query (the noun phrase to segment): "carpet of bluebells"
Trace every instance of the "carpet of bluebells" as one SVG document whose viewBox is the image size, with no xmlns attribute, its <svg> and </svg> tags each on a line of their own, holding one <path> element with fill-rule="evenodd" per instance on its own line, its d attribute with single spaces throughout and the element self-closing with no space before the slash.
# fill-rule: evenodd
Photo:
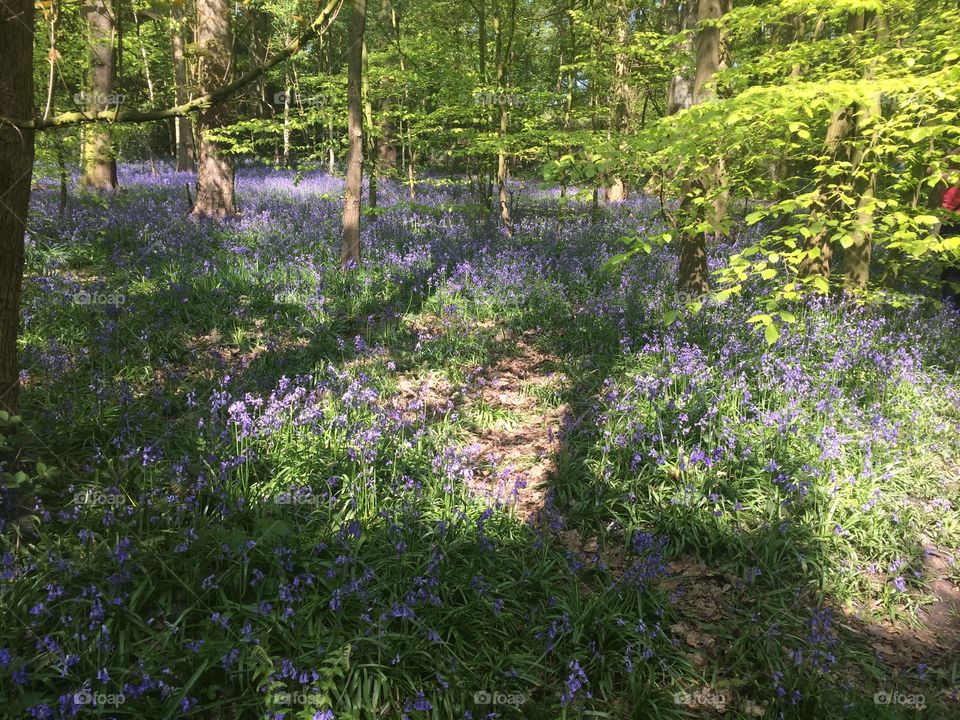
<svg viewBox="0 0 960 720">
<path fill-rule="evenodd" d="M 932 551 L 947 559 L 946 580 L 960 581 L 953 559 L 960 537 L 960 316 L 925 300 L 901 309 L 814 299 L 792 308 L 797 318 L 771 347 L 747 320 L 761 311 L 756 283 L 739 297 L 663 322 L 674 304 L 675 247 L 658 247 L 612 266 L 623 236 L 663 234 L 655 203 L 641 198 L 594 214 L 531 183 L 514 185 L 516 231 L 508 239 L 463 182 L 435 178 L 420 183 L 415 201 L 400 186 L 380 185 L 381 208 L 364 219 L 362 269 L 338 269 L 341 180 L 248 167 L 237 178 L 242 217 L 222 224 L 191 221 L 186 212 L 187 175 L 128 165 L 117 196 L 71 195 L 61 217 L 56 188 L 36 190 L 31 213 L 23 317 L 23 451 L 3 474 L 0 567 L 0 716 L 14 718 L 465 718 L 946 718 L 959 716 L 957 656 L 930 645 L 928 657 L 904 664 L 895 634 L 879 645 L 866 628 L 915 629 L 930 598 L 924 564 Z M 482 421 L 463 404 L 479 370 L 514 351 L 521 336 L 553 363 L 551 379 L 532 398 L 543 413 L 563 408 L 562 428 L 542 512 L 526 518 L 505 498 L 476 492 L 477 480 L 497 472 L 522 493 L 523 477 L 489 466 L 470 450 L 470 425 Z M 704 582 L 678 576 L 694 562 L 705 568 L 724 607 L 697 605 Z M 442 377 L 453 391 L 438 405 L 416 389 L 425 377 Z M 585 558 L 560 537 L 595 538 L 594 558 Z M 716 268 L 752 231 L 711 250 Z"/>
</svg>

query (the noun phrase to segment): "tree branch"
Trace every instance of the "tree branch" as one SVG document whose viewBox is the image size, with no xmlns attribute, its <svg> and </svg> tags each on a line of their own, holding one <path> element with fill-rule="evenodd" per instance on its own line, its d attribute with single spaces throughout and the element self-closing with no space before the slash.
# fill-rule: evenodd
<svg viewBox="0 0 960 720">
<path fill-rule="evenodd" d="M 328 0 L 326 6 L 306 30 L 288 44 L 269 61 L 232 82 L 186 103 L 160 110 L 150 111 L 111 109 L 95 112 L 65 112 L 52 117 L 23 120 L 0 116 L 0 121 L 21 128 L 32 128 L 37 130 L 102 121 L 113 123 L 134 123 L 152 121 L 184 116 L 213 106 L 229 98 L 264 74 L 300 51 L 309 42 L 327 31 L 335 20 L 343 4 L 343 0 Z"/>
</svg>

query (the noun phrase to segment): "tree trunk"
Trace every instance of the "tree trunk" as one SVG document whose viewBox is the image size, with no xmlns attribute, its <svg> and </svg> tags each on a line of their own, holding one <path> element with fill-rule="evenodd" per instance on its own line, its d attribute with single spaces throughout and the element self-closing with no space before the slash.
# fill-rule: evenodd
<svg viewBox="0 0 960 720">
<path fill-rule="evenodd" d="M 801 262 L 797 274 L 804 278 L 819 275 L 829 280 L 832 267 L 833 248 L 828 229 L 825 228 L 807 238 L 804 249 L 807 253 Z M 828 156 L 827 163 L 833 163 L 840 159 L 837 154 L 844 150 L 844 142 L 853 128 L 852 109 L 845 106 L 834 111 L 826 133 L 825 149 Z M 828 175 L 820 177 L 819 185 L 821 189 L 821 209 L 813 215 L 812 220 L 826 220 L 834 216 L 838 209 L 839 199 L 835 193 L 826 189 L 826 185 L 831 181 Z"/>
<path fill-rule="evenodd" d="M 850 237 L 852 244 L 846 248 L 844 255 L 844 273 L 848 286 L 863 289 L 869 284 L 872 252 L 877 174 L 875 170 L 865 166 L 865 162 L 875 163 L 875 158 L 870 157 L 876 137 L 874 123 L 882 113 L 880 93 L 876 93 L 859 108 L 856 119 L 860 144 L 853 153 L 853 170 L 856 174 L 853 185 L 854 197 L 858 197 L 858 204 Z M 862 18 L 858 18 L 857 24 L 863 29 L 873 25 L 878 33 L 878 39 L 883 39 L 887 32 L 886 17 L 864 13 Z M 873 80 L 875 67 L 871 64 L 864 67 L 864 80 Z M 868 134 L 871 139 L 867 146 Z"/>
<path fill-rule="evenodd" d="M 866 182 L 860 194 L 854 227 L 851 236 L 852 244 L 845 250 L 843 260 L 844 271 L 848 285 L 857 288 L 865 288 L 869 283 L 872 254 L 872 243 L 875 201 L 876 178 L 874 174 Z"/>
<path fill-rule="evenodd" d="M 362 106 L 361 90 L 363 63 L 363 39 L 365 34 L 366 0 L 352 0 L 352 12 L 349 29 L 348 72 L 347 98 L 348 106 L 348 152 L 346 174 L 346 184 L 343 209 L 343 229 L 341 255 L 341 264 L 345 268 L 360 265 L 360 221 L 363 155 Z"/>
<path fill-rule="evenodd" d="M 371 208 L 377 207 L 377 176 L 379 169 L 376 164 L 377 152 L 375 145 L 373 109 L 370 94 L 368 50 L 366 39 L 363 40 L 362 47 L 362 81 L 361 88 L 364 112 L 366 150 L 365 154 L 368 164 L 368 203 Z"/>
<path fill-rule="evenodd" d="M 715 97 L 714 76 L 721 67 L 723 59 L 723 39 L 720 29 L 713 24 L 732 8 L 732 0 L 699 0 L 697 17 L 700 24 L 696 47 L 696 58 L 697 62 L 693 86 L 693 103 L 697 104 Z M 678 286 L 681 292 L 698 295 L 708 292 L 710 287 L 705 233 L 684 231 L 680 238 L 680 260 Z M 690 179 L 682 195 L 680 213 L 689 223 L 694 195 L 712 195 L 712 210 L 707 210 L 705 219 L 715 232 L 720 232 L 726 212 L 727 195 L 722 189 L 724 181 L 724 169 L 722 161 L 717 161 L 702 177 Z"/>
<path fill-rule="evenodd" d="M 6 123 L 0 123 L 0 214 L 0 409 L 19 415 L 19 366 L 17 348 L 24 263 L 24 234 L 31 187 L 34 150 L 34 130 L 18 129 Z M 5 0 L 0 5 L 0 44 L 4 59 L 4 70 L 0 75 L 0 115 L 17 118 L 33 118 L 33 50 L 34 0 Z"/>
<path fill-rule="evenodd" d="M 478 29 L 479 77 L 481 84 L 486 84 L 486 67 L 487 45 L 486 12 L 485 0 L 478 0 Z"/>
<path fill-rule="evenodd" d="M 844 266 L 848 278 L 854 286 L 865 285 L 869 278 L 869 268 L 872 252 L 873 179 L 869 178 L 865 181 L 859 181 L 860 198 L 851 238 L 854 243 L 844 255 Z M 825 164 L 833 165 L 840 161 L 852 163 L 855 169 L 863 160 L 862 147 L 855 155 L 851 155 L 848 140 L 856 131 L 858 120 L 858 110 L 851 106 L 843 106 L 834 111 L 826 133 L 825 148 L 827 158 Z M 798 274 L 801 278 L 819 276 L 830 279 L 834 249 L 830 229 L 826 227 L 806 240 L 804 249 L 808 252 L 799 265 Z M 832 221 L 844 211 L 838 191 L 829 186 L 843 184 L 843 176 L 831 177 L 825 173 L 817 180 L 820 191 L 820 207 L 813 215 L 812 220 Z M 872 16 L 862 12 L 850 14 L 847 21 L 847 33 L 863 32 Z M 856 60 L 856 52 L 848 60 L 852 65 Z M 872 112 L 879 112 L 879 108 L 874 108 Z"/>
<path fill-rule="evenodd" d="M 677 20 L 677 30 L 684 33 L 684 38 L 680 46 L 680 50 L 688 59 L 688 63 L 681 67 L 679 72 L 671 78 L 668 93 L 666 115 L 672 115 L 693 105 L 693 84 L 690 64 L 694 51 L 694 35 L 693 31 L 697 23 L 698 0 L 687 0 L 679 4 Z"/>
<path fill-rule="evenodd" d="M 693 87 L 693 103 L 697 104 L 716 98 L 714 79 L 717 72 L 726 67 L 725 58 L 726 52 L 724 36 L 720 28 L 715 25 L 703 25 L 704 22 L 711 23 L 721 19 L 723 15 L 732 10 L 732 0 L 700 0 L 698 11 L 698 21 L 701 25 L 697 41 L 697 66 Z M 704 190 L 712 195 L 710 205 L 712 209 L 706 218 L 716 236 L 724 234 L 723 223 L 726 218 L 730 192 L 725 188 L 725 167 L 722 157 L 706 172 Z"/>
<path fill-rule="evenodd" d="M 689 297 L 698 297 L 708 292 L 710 287 L 706 245 L 706 234 L 702 232 L 684 233 L 681 239 L 680 247 L 678 288 L 680 292 Z M 688 192 L 681 202 L 681 211 L 688 209 L 692 198 Z"/>
<path fill-rule="evenodd" d="M 502 7 L 499 1 L 494 4 L 494 23 L 496 54 L 496 75 L 499 101 L 499 132 L 501 147 L 497 156 L 497 179 L 499 210 L 502 225 L 508 237 L 513 235 L 513 225 L 510 211 L 507 187 L 508 170 L 506 150 L 503 146 L 508 130 L 508 105 L 505 99 L 507 92 L 507 65 L 511 54 L 515 23 L 516 0 L 511 0 L 510 27 L 510 38 L 504 38 L 504 23 L 501 13 Z"/>
<path fill-rule="evenodd" d="M 388 96 L 380 101 L 378 109 L 382 122 L 382 137 L 378 149 L 378 163 L 380 171 L 384 174 L 395 174 L 397 167 L 398 156 L 397 139 L 397 124 L 394 115 L 394 107 L 397 101 L 396 96 Z M 391 53 L 388 57 L 388 62 L 391 69 L 396 67 L 398 60 L 403 74 L 403 60 L 400 48 L 400 19 L 396 9 L 389 2 L 385 2 L 384 9 L 396 42 L 398 59 Z"/>
<path fill-rule="evenodd" d="M 628 80 L 629 66 L 626 50 L 630 42 L 626 3 L 621 1 L 617 7 L 615 23 L 618 49 L 615 54 L 614 81 L 614 101 L 610 119 L 610 136 L 617 138 L 623 137 L 629 130 L 630 111 L 632 105 Z M 626 188 L 623 179 L 615 173 L 607 190 L 607 201 L 614 203 L 622 202 L 626 197 Z"/>
<path fill-rule="evenodd" d="M 88 87 L 84 104 L 89 112 L 97 112 L 115 107 L 117 99 L 114 93 L 117 57 L 114 42 L 115 32 L 111 0 L 92 0 L 82 8 L 87 20 L 90 46 Z M 117 165 L 109 130 L 103 124 L 97 123 L 86 128 L 83 137 L 81 164 L 82 168 L 81 183 L 83 187 L 98 191 L 115 190 L 117 186 Z"/>
<path fill-rule="evenodd" d="M 875 170 L 863 168 L 870 149 L 861 145 L 853 154 L 853 168 L 857 176 L 853 186 L 854 196 L 859 199 L 850 238 L 852 243 L 845 250 L 843 260 L 843 269 L 848 286 L 864 289 L 869 283 L 872 252 L 877 176 Z M 870 127 L 869 132 L 874 133 L 871 123 L 881 112 L 879 94 L 859 110 L 856 120 L 861 136 L 865 135 L 864 128 Z M 861 143 L 866 142 L 866 138 L 861 137 Z"/>
<path fill-rule="evenodd" d="M 508 237 L 512 236 L 513 232 L 512 221 L 509 204 L 507 185 L 508 172 L 506 151 L 502 150 L 498 153 L 497 167 L 498 198 L 501 222 Z M 500 104 L 500 121 L 499 130 L 501 138 L 505 138 L 508 128 L 508 121 L 507 108 L 505 104 Z"/>
<path fill-rule="evenodd" d="M 137 42 L 144 71 L 144 77 L 148 90 L 148 96 L 151 106 L 154 106 L 155 98 L 154 86 L 150 72 L 149 55 L 141 33 L 141 23 L 140 18 L 135 8 L 133 10 L 133 16 L 136 26 Z"/>
<path fill-rule="evenodd" d="M 696 68 L 693 85 L 692 104 L 698 104 L 714 98 L 716 94 L 713 82 L 716 72 L 721 68 L 723 41 L 721 30 L 714 23 L 721 18 L 726 11 L 729 0 L 699 0 L 697 18 L 700 27 L 698 33 L 696 47 Z"/>
<path fill-rule="evenodd" d="M 250 54 L 254 66 L 261 67 L 268 61 L 269 51 L 269 42 L 271 37 L 273 16 L 270 12 L 258 8 L 249 4 Z M 257 92 L 258 98 L 256 116 L 264 118 L 274 116 L 273 104 L 268 96 L 267 77 L 265 73 L 258 78 Z M 285 42 L 290 42 L 288 37 Z"/>
<path fill-rule="evenodd" d="M 174 75 L 175 98 L 178 105 L 189 101 L 184 35 L 185 31 L 185 21 L 181 6 L 174 2 L 171 6 L 171 40 Z M 195 153 L 192 123 L 190 117 L 182 116 L 174 119 L 176 170 L 181 173 L 195 170 Z"/>
<path fill-rule="evenodd" d="M 196 198 L 192 214 L 196 216 L 217 217 L 221 218 L 236 215 L 233 160 L 224 153 L 223 145 L 209 137 L 207 130 L 216 130 L 226 125 L 228 120 L 227 108 L 224 103 L 219 103 L 199 113 L 198 126 L 201 134 Z M 198 77 L 202 93 L 206 93 L 228 81 L 233 69 L 230 4 L 225 0 L 197 0 L 197 43 L 200 55 Z"/>
</svg>

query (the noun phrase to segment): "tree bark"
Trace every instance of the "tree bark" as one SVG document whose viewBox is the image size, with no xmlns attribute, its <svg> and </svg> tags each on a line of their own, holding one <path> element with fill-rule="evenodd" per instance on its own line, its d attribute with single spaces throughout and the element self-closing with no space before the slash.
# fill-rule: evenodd
<svg viewBox="0 0 960 720">
<path fill-rule="evenodd" d="M 869 278 L 869 268 L 872 252 L 872 223 L 874 180 L 869 177 L 853 183 L 860 196 L 851 238 L 854 243 L 844 255 L 844 268 L 850 282 L 856 286 L 865 285 Z M 862 147 L 852 154 L 849 141 L 856 132 L 860 117 L 866 118 L 871 109 L 859 110 L 852 105 L 841 107 L 834 111 L 827 129 L 825 144 L 826 163 L 851 162 L 855 173 L 863 158 Z M 834 247 L 830 227 L 827 226 L 807 239 L 804 249 L 808 252 L 799 265 L 798 274 L 801 278 L 819 276 L 829 280 L 833 267 Z M 839 190 L 830 186 L 843 185 L 845 175 L 831 177 L 826 172 L 817 180 L 820 191 L 820 206 L 811 219 L 832 222 L 844 212 Z M 852 34 L 863 31 L 872 20 L 872 13 L 851 13 L 847 20 L 847 32 Z M 855 53 L 847 60 L 851 65 L 856 61 Z"/>
<path fill-rule="evenodd" d="M 869 284 L 872 253 L 877 175 L 876 170 L 864 164 L 874 162 L 870 155 L 877 133 L 873 125 L 882 112 L 880 94 L 876 93 L 865 103 L 860 106 L 856 115 L 859 144 L 853 153 L 853 170 L 855 174 L 853 185 L 854 197 L 859 198 L 850 239 L 853 243 L 845 249 L 843 262 L 845 278 L 848 286 L 863 289 Z M 883 39 L 887 31 L 886 19 L 882 16 L 864 13 L 857 21 L 859 27 L 865 29 L 872 25 L 877 31 L 878 39 Z M 872 80 L 874 76 L 873 64 L 864 67 L 864 80 Z M 868 145 L 868 135 L 871 139 Z"/>
<path fill-rule="evenodd" d="M 89 112 L 97 112 L 118 105 L 114 91 L 117 56 L 114 40 L 115 34 L 113 11 L 111 0 L 91 0 L 82 10 L 87 20 L 89 44 L 90 43 L 88 87 L 84 104 Z M 86 128 L 83 134 L 81 161 L 82 170 L 81 185 L 86 188 L 99 191 L 114 191 L 117 186 L 117 171 L 116 158 L 108 128 L 99 123 Z"/>
<path fill-rule="evenodd" d="M 630 41 L 626 2 L 620 1 L 617 6 L 615 19 L 617 46 L 614 65 L 614 101 L 610 119 L 611 137 L 620 138 L 629 131 L 630 114 L 632 103 L 628 79 L 630 69 L 626 51 Z M 607 190 L 607 201 L 614 203 L 622 202 L 626 197 L 626 187 L 622 178 L 615 173 Z"/>
<path fill-rule="evenodd" d="M 697 104 L 716 98 L 716 91 L 714 80 L 717 72 L 726 67 L 725 58 L 726 52 L 724 35 L 721 30 L 715 23 L 732 10 L 732 0 L 700 0 L 698 11 L 698 21 L 700 25 L 697 42 L 697 65 L 693 88 L 693 103 Z M 712 209 L 707 218 L 713 232 L 718 236 L 724 233 L 723 224 L 726 218 L 730 192 L 725 188 L 725 165 L 721 157 L 708 170 L 705 177 L 704 190 L 712 195 L 710 205 Z"/>
<path fill-rule="evenodd" d="M 852 244 L 845 248 L 843 259 L 843 270 L 848 286 L 864 289 L 869 283 L 874 225 L 877 175 L 874 169 L 863 167 L 870 149 L 862 145 L 853 154 L 853 168 L 856 175 L 853 185 L 854 197 L 858 198 L 850 239 Z M 856 117 L 858 129 L 861 130 L 880 114 L 880 99 L 878 94 L 871 102 L 860 109 Z M 861 137 L 859 142 L 864 143 L 866 139 Z"/>
<path fill-rule="evenodd" d="M 362 44 L 362 80 L 361 89 L 363 101 L 365 128 L 365 156 L 368 163 L 368 203 L 371 208 L 377 207 L 377 178 L 379 169 L 376 162 L 377 154 L 374 131 L 374 121 L 372 101 L 370 95 L 368 46 L 365 38 Z"/>
<path fill-rule="evenodd" d="M 207 131 L 220 129 L 228 123 L 227 107 L 222 103 L 217 103 L 202 111 L 197 121 L 201 136 L 200 142 L 197 191 L 192 214 L 196 216 L 225 218 L 236 214 L 234 190 L 234 171 L 232 159 L 225 154 L 223 144 L 209 137 Z M 230 4 L 225 0 L 197 0 L 197 44 L 200 49 L 198 76 L 202 94 L 229 80 L 233 67 Z"/>
<path fill-rule="evenodd" d="M 349 29 L 348 70 L 347 100 L 348 104 L 348 152 L 346 174 L 346 184 L 343 209 L 343 229 L 341 253 L 341 263 L 344 268 L 358 266 L 360 261 L 360 219 L 362 184 L 363 148 L 363 125 L 361 89 L 363 66 L 363 39 L 365 34 L 366 0 L 352 0 L 352 12 Z"/>
<path fill-rule="evenodd" d="M 394 112 L 394 108 L 397 103 L 397 98 L 394 94 L 381 99 L 378 109 L 379 114 L 382 119 L 382 136 L 378 148 L 378 166 L 381 173 L 393 175 L 396 171 L 398 158 L 397 137 L 398 130 Z M 396 9 L 388 0 L 383 7 L 383 11 L 386 15 L 397 46 L 397 55 L 390 54 L 387 61 L 391 70 L 397 67 L 399 61 L 401 68 L 403 61 L 400 46 L 400 18 Z"/>
<path fill-rule="evenodd" d="M 688 59 L 686 64 L 682 66 L 677 74 L 672 77 L 669 85 L 666 112 L 668 116 L 689 108 L 693 103 L 693 82 L 690 64 L 692 60 L 695 45 L 693 32 L 697 22 L 698 0 L 686 0 L 678 4 L 677 13 L 677 31 L 684 33 L 684 38 L 680 45 L 680 50 Z"/>
<path fill-rule="evenodd" d="M 819 275 L 829 280 L 832 267 L 833 245 L 829 238 L 829 229 L 825 228 L 807 238 L 804 249 L 807 253 L 801 262 L 797 274 L 804 278 Z M 853 128 L 852 108 L 844 106 L 834 111 L 826 135 L 825 148 L 828 158 L 827 162 L 841 160 L 838 154 L 845 150 L 844 142 Z M 839 198 L 826 187 L 831 180 L 825 173 L 819 180 L 821 207 L 819 211 L 813 215 L 813 220 L 821 219 L 825 221 L 834 216 L 839 207 Z"/>
<path fill-rule="evenodd" d="M 512 49 L 512 44 L 515 27 L 516 0 L 511 0 L 510 25 L 510 38 L 504 38 L 504 23 L 502 15 L 502 6 L 499 0 L 494 5 L 494 22 L 496 57 L 496 75 L 499 101 L 499 132 L 501 147 L 497 156 L 497 178 L 499 210 L 502 225 L 508 237 L 513 235 L 513 224 L 509 204 L 507 185 L 508 171 L 507 154 L 503 144 L 508 131 L 508 104 L 505 100 L 507 93 L 507 67 Z"/>
<path fill-rule="evenodd" d="M 696 68 L 693 85 L 692 104 L 698 104 L 717 97 L 713 82 L 715 75 L 720 68 L 723 57 L 723 38 L 720 28 L 715 24 L 730 8 L 732 4 L 731 0 L 699 0 L 697 18 L 700 27 L 698 33 L 696 47 Z"/>
<path fill-rule="evenodd" d="M 699 0 L 697 17 L 699 25 L 696 47 L 696 68 L 693 85 L 693 104 L 699 104 L 715 97 L 714 76 L 722 67 L 723 55 L 723 38 L 720 30 L 715 23 L 732 8 L 732 0 Z M 710 291 L 705 232 L 683 231 L 680 238 L 680 261 L 678 283 L 679 290 L 685 294 L 700 295 Z M 689 222 L 695 194 L 712 195 L 711 206 L 704 219 L 715 232 L 719 232 L 726 213 L 727 195 L 722 189 L 724 181 L 724 167 L 721 159 L 712 164 L 703 177 L 689 179 L 682 195 L 680 213 Z"/>
<path fill-rule="evenodd" d="M 685 232 L 681 237 L 680 249 L 678 290 L 686 296 L 698 297 L 710 291 L 710 287 L 707 251 L 706 246 L 706 234 L 702 232 L 689 233 Z M 690 193 L 686 193 L 681 201 L 681 213 L 688 214 L 692 197 Z"/>
<path fill-rule="evenodd" d="M 0 216 L 0 409 L 16 415 L 20 413 L 19 382 L 19 367 L 17 347 L 24 262 L 24 236 L 31 186 L 34 151 L 34 131 L 0 123 Z M 4 60 L 4 68 L 0 76 L 0 115 L 16 117 L 32 117 L 34 111 L 33 54 L 34 0 L 5 0 L 0 5 L 0 46 Z"/>
<path fill-rule="evenodd" d="M 177 2 L 171 5 L 171 42 L 173 62 L 175 97 L 178 106 L 189 101 L 184 35 L 185 31 L 185 22 L 182 8 Z M 180 172 L 193 171 L 195 167 L 195 155 L 192 122 L 186 115 L 174 119 L 176 170 Z"/>
</svg>

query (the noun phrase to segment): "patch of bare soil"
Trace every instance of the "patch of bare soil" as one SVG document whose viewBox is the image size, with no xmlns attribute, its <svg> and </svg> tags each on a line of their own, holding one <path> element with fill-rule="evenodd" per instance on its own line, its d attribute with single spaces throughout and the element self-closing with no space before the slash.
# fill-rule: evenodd
<svg viewBox="0 0 960 720">
<path fill-rule="evenodd" d="M 564 380 L 554 369 L 557 359 L 538 350 L 532 343 L 533 330 L 520 335 L 497 333 L 497 344 L 506 348 L 491 365 L 478 368 L 469 374 L 463 386 L 454 386 L 437 371 L 399 377 L 397 394 L 389 401 L 408 420 L 438 420 L 453 412 L 468 413 L 481 407 L 494 415 L 508 417 L 508 421 L 487 423 L 467 432 L 463 444 L 482 467 L 470 483 L 470 490 L 494 503 L 513 508 L 522 519 L 537 518 L 544 508 L 545 496 L 540 484 L 555 470 L 554 456 L 560 448 L 559 432 L 563 418 L 568 409 L 565 404 L 545 411 L 533 391 L 536 387 L 552 387 Z M 410 326 L 423 338 L 448 330 L 443 320 L 430 318 L 420 318 Z M 493 327 L 491 322 L 480 324 L 485 330 Z"/>
<path fill-rule="evenodd" d="M 566 404 L 544 411 L 531 389 L 537 386 L 551 386 L 563 380 L 549 368 L 555 367 L 556 359 L 540 352 L 521 335 L 517 340 L 512 353 L 501 358 L 491 367 L 481 370 L 474 379 L 474 390 L 469 401 L 509 413 L 511 420 L 506 426 L 496 425 L 478 430 L 471 438 L 473 445 L 478 448 L 478 457 L 497 470 L 481 474 L 476 480 L 478 490 L 514 508 L 520 517 L 527 519 L 543 511 L 545 497 L 541 484 L 555 469 L 555 455 L 560 450 L 559 432 L 563 418 L 568 411 Z M 503 496 L 505 479 L 512 480 L 512 485 Z"/>
</svg>

